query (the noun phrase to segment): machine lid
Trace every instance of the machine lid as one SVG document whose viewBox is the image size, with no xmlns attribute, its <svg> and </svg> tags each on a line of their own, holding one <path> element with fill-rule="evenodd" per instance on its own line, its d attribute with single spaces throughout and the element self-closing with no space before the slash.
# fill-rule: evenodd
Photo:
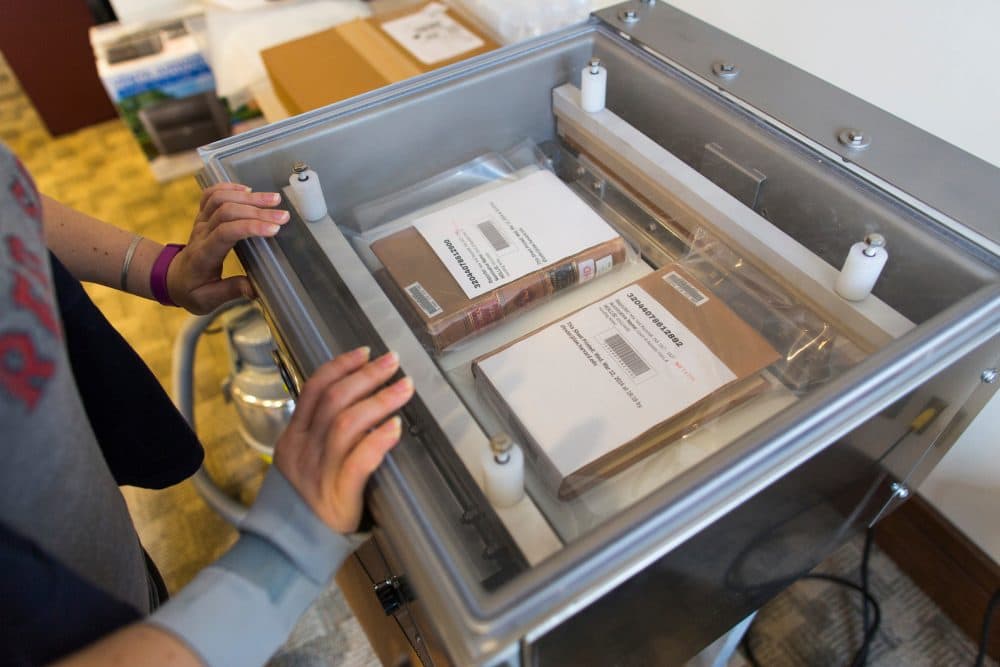
<svg viewBox="0 0 1000 667">
<path fill-rule="evenodd" d="M 650 54 L 721 91 L 725 95 L 778 122 L 804 142 L 839 157 L 847 166 L 854 164 L 883 182 L 878 184 L 890 191 L 896 189 L 959 223 L 952 228 L 996 252 L 1000 239 L 1000 168 L 965 151 L 809 73 L 662 1 L 624 2 L 593 13 L 600 21 Z"/>
</svg>

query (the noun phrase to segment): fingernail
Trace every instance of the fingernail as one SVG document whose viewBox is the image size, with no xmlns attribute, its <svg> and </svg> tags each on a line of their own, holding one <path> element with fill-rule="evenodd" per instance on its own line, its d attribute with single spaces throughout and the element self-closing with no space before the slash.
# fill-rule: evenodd
<svg viewBox="0 0 1000 667">
<path fill-rule="evenodd" d="M 246 192 L 248 192 L 248 193 L 253 191 L 253 188 L 249 186 L 243 186 Z"/>
<path fill-rule="evenodd" d="M 371 350 L 370 346 L 363 346 L 355 349 L 354 353 L 358 359 L 365 360 L 369 358 Z"/>
<path fill-rule="evenodd" d="M 270 204 L 275 204 L 280 202 L 280 195 L 277 193 L 261 193 L 259 196 L 261 200 L 265 203 Z"/>
<path fill-rule="evenodd" d="M 394 351 L 390 351 L 384 355 L 379 359 L 377 363 L 382 367 L 387 368 L 395 366 L 398 362 L 398 355 Z"/>
<path fill-rule="evenodd" d="M 395 435 L 400 435 L 402 428 L 401 419 L 398 415 L 393 417 L 389 421 L 389 427 L 391 432 Z"/>
<path fill-rule="evenodd" d="M 269 211 L 268 214 L 271 219 L 280 222 L 286 222 L 289 218 L 289 212 L 284 210 L 279 210 L 277 211 Z"/>
<path fill-rule="evenodd" d="M 265 224 L 264 229 L 264 235 L 271 236 L 275 235 L 281 228 L 278 224 Z"/>
<path fill-rule="evenodd" d="M 393 392 L 400 394 L 404 394 L 410 392 L 413 388 L 413 382 L 409 377 L 405 377 L 400 380 L 394 384 L 392 388 Z"/>
</svg>

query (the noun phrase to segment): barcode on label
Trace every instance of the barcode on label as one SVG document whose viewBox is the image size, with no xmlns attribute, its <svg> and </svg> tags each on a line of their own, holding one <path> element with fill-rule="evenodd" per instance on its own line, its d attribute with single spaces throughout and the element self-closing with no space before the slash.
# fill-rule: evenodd
<svg viewBox="0 0 1000 667">
<path fill-rule="evenodd" d="M 413 283 L 405 288 L 406 291 L 413 300 L 421 309 L 427 317 L 433 317 L 441 313 L 442 309 L 429 293 L 418 283 Z"/>
<path fill-rule="evenodd" d="M 650 368 L 629 343 L 620 334 L 615 334 L 605 339 L 605 343 L 616 357 L 624 364 L 632 376 L 639 376 L 650 371 Z"/>
<path fill-rule="evenodd" d="M 696 306 L 701 306 L 709 300 L 708 296 L 703 293 L 682 277 L 673 271 L 663 276 L 663 279 Z"/>
<path fill-rule="evenodd" d="M 500 252 L 509 248 L 509 244 L 503 235 L 501 234 L 492 221 L 488 220 L 477 224 L 477 228 L 492 246 L 496 252 Z"/>
</svg>

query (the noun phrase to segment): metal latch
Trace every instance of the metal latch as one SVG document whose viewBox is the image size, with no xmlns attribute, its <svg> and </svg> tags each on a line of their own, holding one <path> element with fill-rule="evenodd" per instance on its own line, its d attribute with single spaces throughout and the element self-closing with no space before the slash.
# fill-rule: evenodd
<svg viewBox="0 0 1000 667">
<path fill-rule="evenodd" d="M 384 581 L 374 584 L 373 589 L 386 615 L 390 616 L 403 607 L 404 604 L 413 600 L 411 592 L 403 577 L 399 576 L 385 579 Z"/>
</svg>

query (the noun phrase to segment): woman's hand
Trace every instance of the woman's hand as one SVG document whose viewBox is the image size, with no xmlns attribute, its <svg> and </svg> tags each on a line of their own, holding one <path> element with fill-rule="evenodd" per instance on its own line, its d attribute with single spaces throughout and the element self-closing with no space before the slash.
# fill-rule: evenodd
<svg viewBox="0 0 1000 667">
<path fill-rule="evenodd" d="M 220 183 L 206 189 L 202 196 L 199 210 L 187 245 L 171 262 L 167 275 L 167 290 L 173 302 L 196 314 L 206 314 L 225 302 L 242 296 L 253 298 L 253 290 L 245 275 L 221 279 L 223 261 L 238 241 L 255 236 L 266 237 L 274 236 L 289 217 L 288 211 L 272 209 L 282 201 L 278 193 L 253 193 L 245 186 L 233 183 Z"/>
<path fill-rule="evenodd" d="M 340 533 L 354 532 L 359 525 L 363 504 L 362 493 L 368 479 L 401 436 L 401 418 L 391 416 L 413 396 L 413 385 L 408 377 L 384 387 L 399 368 L 398 356 L 391 352 L 369 363 L 369 348 L 359 348 L 342 355 L 320 367 L 304 386 L 291 421 L 276 445 L 274 463 L 296 489 L 318 517 L 333 530 Z"/>
</svg>

